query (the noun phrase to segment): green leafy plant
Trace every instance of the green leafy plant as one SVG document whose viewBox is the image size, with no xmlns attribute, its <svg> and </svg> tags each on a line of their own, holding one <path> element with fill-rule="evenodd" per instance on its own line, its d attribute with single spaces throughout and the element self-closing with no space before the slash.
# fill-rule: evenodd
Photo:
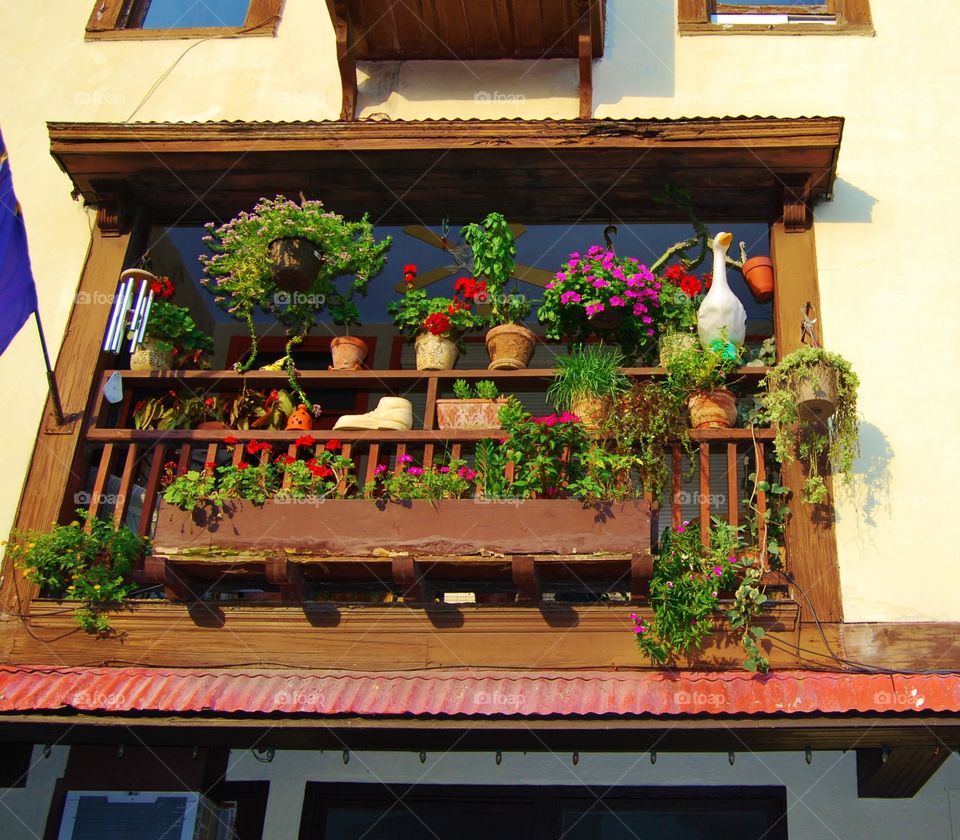
<svg viewBox="0 0 960 840">
<path fill-rule="evenodd" d="M 492 400 L 497 399 L 499 395 L 499 391 L 495 383 L 491 380 L 479 380 L 471 385 L 467 380 L 459 379 L 453 383 L 453 390 L 455 398 L 460 399 L 485 399 Z"/>
<path fill-rule="evenodd" d="M 702 349 L 699 345 L 675 349 L 666 360 L 667 385 L 678 397 L 684 400 L 697 391 L 711 391 L 724 388 L 729 375 L 739 367 L 742 350 L 729 342 L 714 342 L 717 346 L 708 350 Z"/>
<path fill-rule="evenodd" d="M 310 435 L 297 438 L 297 454 L 281 453 L 271 460 L 273 446 L 267 442 L 251 441 L 243 445 L 234 437 L 227 437 L 224 442 L 228 451 L 234 453 L 237 447 L 241 447 L 243 458 L 221 465 L 209 460 L 202 470 L 190 470 L 182 475 L 176 475 L 177 464 L 169 461 L 165 468 L 163 498 L 168 503 L 188 511 L 209 507 L 217 511 L 231 500 L 246 500 L 262 506 L 267 499 L 344 498 L 356 488 L 355 463 L 341 454 L 342 444 L 336 440 L 326 440 L 321 451 L 314 452 L 316 440 Z"/>
<path fill-rule="evenodd" d="M 381 463 L 376 466 L 373 480 L 367 483 L 364 489 L 365 496 L 384 501 L 396 501 L 420 499 L 440 500 L 462 498 L 472 494 L 478 474 L 461 459 L 453 459 L 426 467 L 417 464 L 412 456 L 405 454 L 398 457 L 398 469 L 392 472 L 388 465 Z"/>
<path fill-rule="evenodd" d="M 859 453 L 859 422 L 857 408 L 858 378 L 848 361 L 838 354 L 816 347 L 802 347 L 782 359 L 766 376 L 767 393 L 762 396 L 763 410 L 767 418 L 777 426 L 774 448 L 780 464 L 788 464 L 796 457 L 802 461 L 807 471 L 801 498 L 805 503 L 818 504 L 827 501 L 827 489 L 820 470 L 822 458 L 831 464 L 834 472 L 849 486 L 854 462 Z M 826 423 L 802 413 L 798 396 L 804 384 L 813 382 L 820 367 L 832 372 L 836 383 L 836 410 Z"/>
<path fill-rule="evenodd" d="M 456 280 L 453 297 L 430 296 L 422 289 L 415 288 L 416 266 L 411 264 L 405 267 L 405 292 L 400 300 L 390 302 L 387 307 L 399 332 L 410 342 L 425 331 L 438 336 L 445 335 L 459 342 L 466 333 L 486 325 L 486 318 L 474 309 L 474 301 L 480 295 L 485 293 L 486 285 L 466 277 Z"/>
<path fill-rule="evenodd" d="M 352 299 L 354 293 L 365 294 L 369 281 L 382 270 L 386 252 L 392 241 L 390 236 L 378 243 L 373 236 L 373 227 L 366 215 L 358 222 L 351 222 L 325 208 L 322 202 L 303 199 L 299 204 L 279 195 L 273 199 L 262 198 L 251 212 L 243 212 L 218 228 L 212 222 L 206 226 L 208 233 L 204 238 L 213 254 L 200 257 L 206 276 L 202 282 L 214 294 L 217 304 L 247 325 L 252 341 L 250 356 L 236 369 L 246 372 L 255 362 L 257 351 L 257 338 L 253 318 L 257 306 L 274 316 L 286 329 L 288 339 L 284 364 L 292 388 L 306 405 L 311 405 L 298 383 L 291 353 L 313 327 L 319 314 L 329 303 L 333 304 L 335 316 L 345 323 L 355 317 Z M 321 258 L 318 273 L 306 291 L 291 293 L 278 287 L 271 271 L 270 244 L 277 239 L 295 237 L 308 240 L 316 246 Z M 352 276 L 347 287 L 338 289 L 334 281 L 343 276 Z"/>
<path fill-rule="evenodd" d="M 256 389 L 250 389 L 245 384 L 237 394 L 211 396 L 187 395 L 171 389 L 155 397 L 144 398 L 135 405 L 132 418 L 134 428 L 163 430 L 196 428 L 200 423 L 215 421 L 233 429 L 283 429 L 289 416 L 295 410 L 290 395 L 285 389 L 274 389 L 268 392 Z"/>
<path fill-rule="evenodd" d="M 486 292 L 491 305 L 490 324 L 521 324 L 530 313 L 532 304 L 528 297 L 520 291 L 518 282 L 514 283 L 513 291 L 507 292 L 508 286 L 514 275 L 516 251 L 515 238 L 504 216 L 495 212 L 487 215 L 481 223 L 471 223 L 461 228 L 461 234 L 471 249 L 475 276 L 486 282 Z"/>
<path fill-rule="evenodd" d="M 548 400 L 559 409 L 566 411 L 574 410 L 574 406 L 586 398 L 595 400 L 615 397 L 630 387 L 630 379 L 620 370 L 626 358 L 619 350 L 599 344 L 571 346 L 567 355 L 556 358 L 556 373 L 547 393 Z"/>
<path fill-rule="evenodd" d="M 213 339 L 199 328 L 187 307 L 177 305 L 161 299 L 155 300 L 151 306 L 145 332 L 145 338 L 153 339 L 159 350 L 173 350 L 173 367 L 178 368 L 201 365 L 203 353 L 214 351 Z"/>
<path fill-rule="evenodd" d="M 711 525 L 708 546 L 702 546 L 699 528 L 686 521 L 676 529 L 669 528 L 664 531 L 654 565 L 654 572 L 650 584 L 650 604 L 654 615 L 650 622 L 632 613 L 633 628 L 640 651 L 658 664 L 666 664 L 701 649 L 707 637 L 712 633 L 721 593 L 737 588 L 729 618 L 746 637 L 747 667 L 766 672 L 767 666 L 756 643 L 763 634 L 762 629 L 753 627 L 751 623 L 766 599 L 760 588 L 760 572 L 754 568 L 752 559 L 737 560 L 736 554 L 739 544 L 738 529 L 714 517 Z"/>
<path fill-rule="evenodd" d="M 96 635 L 107 635 L 113 630 L 105 611 L 117 608 L 136 587 L 127 577 L 137 560 L 146 551 L 147 541 L 122 525 L 117 528 L 110 522 L 90 516 L 86 511 L 78 510 L 79 519 L 67 525 L 55 525 L 47 532 L 13 532 L 8 551 L 16 564 L 25 571 L 27 578 L 53 596 L 81 602 L 75 613 L 78 624 L 84 631 Z"/>
<path fill-rule="evenodd" d="M 597 419 L 599 438 L 610 451 L 624 455 L 632 455 L 638 479 L 655 500 L 662 499 L 670 474 L 667 457 L 669 447 L 676 442 L 683 446 L 692 462 L 693 449 L 685 416 L 683 400 L 675 391 L 655 380 L 643 380 L 633 384 L 630 389 L 617 395 L 605 404 Z"/>
</svg>

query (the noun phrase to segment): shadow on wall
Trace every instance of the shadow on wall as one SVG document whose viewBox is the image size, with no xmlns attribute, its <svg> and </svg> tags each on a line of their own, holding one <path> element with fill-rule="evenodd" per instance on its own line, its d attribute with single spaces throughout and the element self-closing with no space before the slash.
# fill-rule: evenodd
<svg viewBox="0 0 960 840">
<path fill-rule="evenodd" d="M 871 223 L 873 209 L 877 202 L 875 198 L 842 178 L 835 179 L 833 196 L 831 200 L 817 205 L 814 210 L 815 220 L 820 222 L 835 223 Z"/>
<path fill-rule="evenodd" d="M 877 525 L 875 514 L 878 510 L 890 511 L 894 501 L 891 494 L 891 476 L 889 467 L 893 456 L 893 451 L 887 438 L 879 428 L 869 422 L 861 421 L 859 429 L 861 454 L 854 465 L 854 475 L 852 489 L 852 497 L 855 507 L 861 514 L 863 524 L 870 528 Z"/>
<path fill-rule="evenodd" d="M 622 102 L 625 97 L 673 97 L 675 93 L 675 28 L 676 0 L 646 0 L 642 4 L 632 0 L 608 0 L 604 57 L 594 65 L 594 109 Z"/>
</svg>

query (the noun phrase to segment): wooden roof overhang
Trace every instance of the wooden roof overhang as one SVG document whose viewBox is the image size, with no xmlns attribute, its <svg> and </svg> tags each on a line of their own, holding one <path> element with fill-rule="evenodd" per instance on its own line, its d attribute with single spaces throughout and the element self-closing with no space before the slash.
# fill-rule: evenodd
<svg viewBox="0 0 960 840">
<path fill-rule="evenodd" d="M 519 120 L 266 123 L 256 122 L 104 124 L 96 123 L 50 123 L 51 152 L 85 201 L 99 206 L 101 227 L 119 224 L 124 205 L 146 208 L 155 224 L 194 224 L 230 218 L 262 197 L 280 194 L 318 198 L 349 218 L 368 212 L 375 224 L 437 223 L 445 215 L 463 220 L 497 209 L 517 222 L 540 223 L 687 221 L 682 209 L 653 199 L 668 183 L 689 191 L 697 215 L 704 220 L 783 221 L 796 230 L 808 225 L 813 204 L 831 195 L 844 119 L 835 117 L 791 118 L 732 117 L 658 120 L 524 121 Z"/>
</svg>

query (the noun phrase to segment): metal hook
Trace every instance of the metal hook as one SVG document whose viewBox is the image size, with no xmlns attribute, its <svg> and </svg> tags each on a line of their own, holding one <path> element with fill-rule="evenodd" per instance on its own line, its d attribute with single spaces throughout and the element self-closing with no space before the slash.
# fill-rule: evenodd
<svg viewBox="0 0 960 840">
<path fill-rule="evenodd" d="M 801 345 L 805 337 L 809 337 L 811 346 L 816 348 L 820 346 L 814 327 L 818 319 L 814 318 L 810 318 L 811 310 L 815 311 L 811 302 L 807 301 L 801 308 L 802 330 L 800 338 Z"/>
</svg>

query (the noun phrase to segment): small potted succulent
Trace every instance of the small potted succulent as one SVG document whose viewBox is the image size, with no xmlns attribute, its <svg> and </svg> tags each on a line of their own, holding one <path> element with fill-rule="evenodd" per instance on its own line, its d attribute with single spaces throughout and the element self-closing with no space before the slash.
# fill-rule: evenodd
<svg viewBox="0 0 960 840">
<path fill-rule="evenodd" d="M 436 404 L 438 427 L 443 430 L 455 429 L 464 430 L 499 429 L 501 425 L 499 419 L 499 409 L 509 401 L 505 398 L 499 398 L 499 390 L 492 380 L 480 380 L 472 385 L 462 378 L 453 383 L 454 399 L 437 399 Z"/>
<path fill-rule="evenodd" d="M 859 380 L 848 361 L 838 354 L 819 347 L 804 346 L 784 357 L 765 377 L 768 392 L 762 398 L 762 408 L 766 418 L 778 426 L 773 448 L 781 464 L 789 463 L 797 455 L 806 465 L 807 473 L 801 498 L 805 503 L 818 504 L 826 501 L 827 489 L 820 471 L 820 461 L 824 456 L 848 485 L 851 479 L 853 463 L 859 452 L 857 401 Z"/>
<path fill-rule="evenodd" d="M 662 284 L 648 268 L 633 257 L 618 257 L 611 248 L 593 246 L 584 254 L 575 251 L 545 290 L 543 302 L 538 311 L 538 320 L 546 326 L 546 337 L 556 340 L 566 337 L 572 342 L 581 343 L 594 335 L 607 342 L 619 344 L 627 360 L 651 361 L 655 356 L 661 303 L 660 298 Z"/>
<path fill-rule="evenodd" d="M 522 323 L 531 312 L 531 300 L 519 290 L 519 284 L 515 283 L 512 291 L 508 291 L 508 285 L 514 277 L 516 249 L 515 238 L 504 216 L 498 213 L 489 213 L 481 223 L 471 223 L 461 229 L 462 236 L 471 249 L 475 275 L 486 283 L 487 299 L 490 305 L 490 323 L 493 325 L 486 335 L 486 344 L 490 360 L 489 369 L 521 369 L 527 366 L 536 345 L 536 335 Z"/>
<path fill-rule="evenodd" d="M 206 226 L 208 233 L 204 238 L 213 254 L 199 256 L 206 275 L 203 282 L 223 309 L 247 325 L 251 339 L 251 353 L 236 369 L 241 372 L 251 369 L 256 359 L 257 347 L 254 313 L 258 307 L 272 315 L 285 327 L 288 339 L 282 363 L 293 389 L 306 405 L 310 403 L 299 384 L 291 353 L 307 335 L 328 303 L 334 300 L 349 300 L 354 293 L 365 294 L 369 281 L 382 270 L 386 252 L 392 242 L 390 236 L 377 243 L 373 236 L 373 228 L 366 215 L 358 222 L 352 222 L 326 209 L 321 201 L 301 199 L 300 204 L 278 195 L 275 199 L 262 198 L 251 212 L 243 212 L 218 228 L 212 222 Z M 276 265 L 277 241 L 290 238 L 310 242 L 315 259 L 311 268 L 292 268 L 287 264 Z M 347 289 L 337 287 L 336 280 L 348 276 Z M 301 279 L 290 279 L 298 273 Z"/>
<path fill-rule="evenodd" d="M 599 344 L 571 346 L 566 356 L 558 357 L 556 361 L 557 372 L 547 392 L 547 398 L 561 411 L 569 411 L 581 418 L 585 427 L 592 428 L 606 400 L 613 399 L 630 387 L 630 380 L 621 370 L 626 358 L 619 350 Z"/>
<path fill-rule="evenodd" d="M 401 299 L 388 304 L 388 309 L 399 332 L 409 341 L 415 341 L 418 370 L 452 369 L 455 365 L 463 335 L 470 331 L 482 327 L 487 320 L 475 311 L 474 300 L 486 290 L 485 283 L 466 277 L 456 280 L 453 297 L 431 297 L 422 289 L 415 288 L 416 266 L 407 264 L 404 271 L 406 289 Z"/>
<path fill-rule="evenodd" d="M 46 532 L 14 532 L 7 549 L 14 562 L 25 571 L 27 578 L 49 595 L 81 603 L 74 614 L 81 629 L 95 635 L 108 635 L 112 630 L 106 611 L 118 607 L 137 586 L 127 577 L 147 547 L 147 540 L 136 535 L 124 525 L 116 527 L 110 522 L 90 516 L 86 511 L 77 510 L 79 518 L 68 525 L 55 525 Z"/>
<path fill-rule="evenodd" d="M 132 370 L 168 370 L 173 368 L 196 367 L 202 366 L 203 354 L 212 351 L 214 347 L 212 338 L 199 329 L 188 308 L 169 302 L 176 291 L 172 282 L 167 276 L 160 276 L 151 282 L 149 287 L 154 297 L 150 307 L 144 334 L 144 341 L 131 355 L 130 366 Z"/>
</svg>

